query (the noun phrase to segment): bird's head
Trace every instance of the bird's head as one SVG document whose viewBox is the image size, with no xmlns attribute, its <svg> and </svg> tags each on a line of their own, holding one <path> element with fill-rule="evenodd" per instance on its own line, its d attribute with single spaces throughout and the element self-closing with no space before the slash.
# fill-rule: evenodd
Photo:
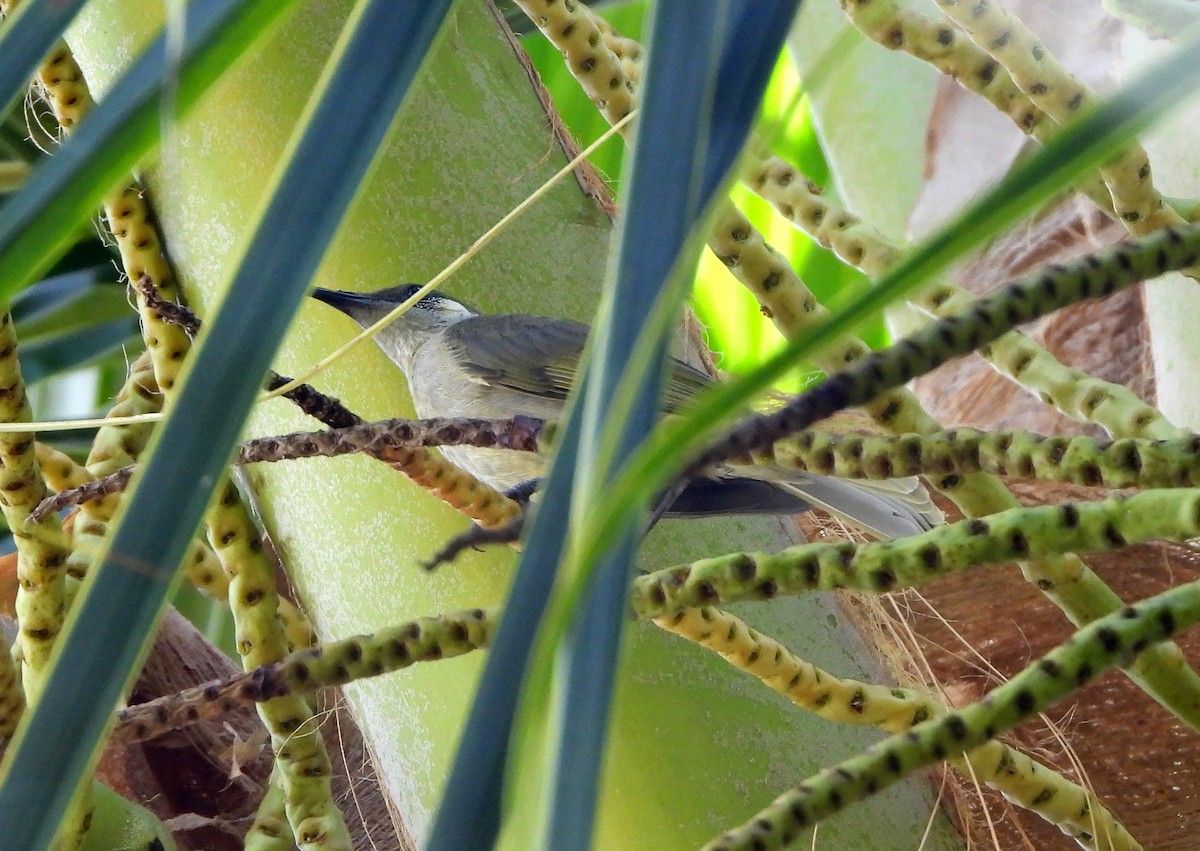
<svg viewBox="0 0 1200 851">
<path fill-rule="evenodd" d="M 432 335 L 458 322 L 476 315 L 476 311 L 434 289 L 423 297 L 405 313 L 379 332 L 374 339 L 384 352 L 406 372 L 416 349 Z M 313 297 L 333 307 L 353 319 L 362 327 L 369 327 L 402 303 L 411 298 L 422 286 L 417 284 L 403 284 L 366 293 L 361 293 L 315 288 L 312 293 Z"/>
</svg>

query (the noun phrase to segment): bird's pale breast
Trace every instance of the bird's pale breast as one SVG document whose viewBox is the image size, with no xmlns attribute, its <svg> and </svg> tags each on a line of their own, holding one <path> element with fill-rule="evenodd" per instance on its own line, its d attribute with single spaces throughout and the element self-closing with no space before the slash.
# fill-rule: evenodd
<svg viewBox="0 0 1200 851">
<path fill-rule="evenodd" d="M 497 386 L 486 387 L 454 363 L 440 338 L 435 336 L 417 350 L 411 367 L 423 380 L 409 385 L 415 408 L 419 417 L 447 417 L 510 418 L 520 414 L 554 421 L 561 416 L 562 405 L 560 401 Z M 533 453 L 466 447 L 443 447 L 440 451 L 452 462 L 495 488 L 505 490 L 544 475 L 545 459 Z"/>
</svg>

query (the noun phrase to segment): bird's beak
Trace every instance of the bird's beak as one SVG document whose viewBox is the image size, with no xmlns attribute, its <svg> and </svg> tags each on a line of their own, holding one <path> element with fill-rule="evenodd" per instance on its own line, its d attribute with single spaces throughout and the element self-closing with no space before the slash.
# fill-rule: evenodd
<svg viewBox="0 0 1200 851">
<path fill-rule="evenodd" d="M 312 297 L 335 308 L 344 313 L 348 313 L 354 308 L 374 305 L 376 300 L 369 295 L 352 292 L 332 290 L 318 287 L 311 292 Z"/>
</svg>

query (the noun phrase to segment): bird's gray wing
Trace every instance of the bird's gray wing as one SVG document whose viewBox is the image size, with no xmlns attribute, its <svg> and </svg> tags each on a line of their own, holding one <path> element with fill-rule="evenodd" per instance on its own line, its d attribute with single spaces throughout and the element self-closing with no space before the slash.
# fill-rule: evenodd
<svg viewBox="0 0 1200 851">
<path fill-rule="evenodd" d="M 493 386 L 499 386 L 550 399 L 565 399 L 571 388 L 575 371 L 589 331 L 586 325 L 568 320 L 514 314 L 510 315 L 479 315 L 456 323 L 445 330 L 443 336 L 459 364 L 473 380 Z"/>
<path fill-rule="evenodd" d="M 565 399 L 571 389 L 588 333 L 587 325 L 569 320 L 514 314 L 510 315 L 480 315 L 455 323 L 443 332 L 444 339 L 463 368 L 472 379 L 484 384 L 499 386 L 549 399 Z M 663 405 L 668 412 L 676 412 L 711 383 L 711 378 L 699 371 L 673 358 Z"/>
<path fill-rule="evenodd" d="M 719 471 L 714 478 L 689 483 L 668 510 L 670 515 L 777 512 L 792 513 L 816 505 L 879 538 L 896 538 L 922 531 L 941 521 L 939 514 L 916 479 L 881 482 L 852 482 L 770 467 L 740 466 Z M 563 400 L 569 394 L 588 333 L 587 325 L 568 320 L 522 315 L 479 315 L 458 322 L 443 331 L 443 339 L 457 363 L 473 381 L 548 400 Z M 713 382 L 707 375 L 673 358 L 663 405 L 668 412 L 676 412 Z"/>
<path fill-rule="evenodd" d="M 677 413 L 686 407 L 699 394 L 713 385 L 714 380 L 705 373 L 677 359 L 672 357 L 663 400 L 664 410 L 668 413 Z"/>
</svg>

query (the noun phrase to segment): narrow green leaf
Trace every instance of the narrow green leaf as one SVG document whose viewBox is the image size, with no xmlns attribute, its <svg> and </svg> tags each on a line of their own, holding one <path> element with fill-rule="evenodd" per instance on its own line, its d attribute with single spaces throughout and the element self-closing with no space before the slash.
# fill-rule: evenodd
<svg viewBox="0 0 1200 851">
<path fill-rule="evenodd" d="M 0 208 L 0 302 L 5 301 L 49 268 L 95 211 L 108 191 L 124 178 L 158 142 L 162 124 L 160 113 L 164 74 L 179 72 L 172 91 L 179 115 L 186 114 L 210 85 L 272 26 L 294 7 L 294 0 L 213 0 L 188 6 L 185 41 L 180 68 L 174 68 L 164 37 L 157 38 L 103 101 L 71 135 L 56 154 L 39 167 L 29 181 Z"/>
<path fill-rule="evenodd" d="M 47 278 L 19 294 L 10 304 L 12 319 L 19 327 L 24 325 L 27 333 L 30 323 L 44 320 L 72 304 L 102 280 L 100 267 L 91 267 Z M 19 339 L 26 340 L 26 334 L 20 334 Z"/>
<path fill-rule="evenodd" d="M 613 479 L 613 465 L 633 453 L 658 420 L 660 387 L 667 337 L 692 272 L 698 239 L 688 239 L 717 192 L 722 190 L 750 131 L 796 3 L 785 0 L 772 4 L 716 3 L 706 11 L 656 4 L 643 104 L 631 169 L 630 188 L 610 269 L 615 285 L 601 309 L 589 379 L 596 379 L 584 397 L 581 486 L 577 486 L 572 535 L 608 497 L 602 487 Z M 593 565 L 570 557 L 560 573 L 533 656 L 518 730 L 541 731 L 548 744 L 526 746 L 518 755 L 523 776 L 536 777 L 538 756 L 546 752 L 558 760 L 551 789 L 549 847 L 589 848 L 590 830 L 629 579 L 642 525 L 637 517 L 606 542 L 607 550 Z M 574 588 L 581 589 L 580 610 L 572 606 Z"/>
<path fill-rule="evenodd" d="M 86 0 L 25 0 L 5 22 L 0 34 L 0 95 L 0 104 L 7 106 L 19 97 L 28 87 L 40 63 L 84 4 Z"/>
<path fill-rule="evenodd" d="M 72 276 L 69 289 L 65 287 L 32 304 L 19 296 L 12 308 L 17 335 L 23 350 L 30 343 L 53 337 L 63 337 L 103 324 L 120 320 L 136 322 L 129 306 L 127 288 L 113 281 L 112 268 L 97 269 L 95 276 L 84 273 Z M 36 290 L 32 289 L 21 292 L 21 297 Z"/>
<path fill-rule="evenodd" d="M 698 248 L 687 239 L 713 191 L 710 132 L 724 40 L 737 18 L 736 4 L 715 0 L 686 10 L 675 4 L 656 3 L 652 10 L 645 77 L 624 202 L 609 266 L 610 287 L 603 296 L 593 336 L 587 387 L 572 415 L 582 422 L 571 520 L 576 523 L 612 476 L 612 459 L 632 452 L 658 421 L 668 329 L 664 322 L 655 327 L 649 309 L 675 289 L 672 316 L 678 311 L 681 287 L 667 287 L 673 270 L 693 265 L 682 257 Z M 516 817 L 518 823 L 547 824 L 546 847 L 585 850 L 592 846 L 592 828 L 624 622 L 625 596 L 640 535 L 640 523 L 628 527 L 612 540 L 582 607 L 553 651 L 540 656 L 550 664 L 540 669 L 536 651 L 518 719 L 518 731 L 541 740 L 518 749 L 511 775 L 519 779 L 541 781 L 540 760 L 547 756 L 554 766 L 548 796 L 517 794 L 519 804 L 535 807 L 545 800 L 548 811 L 541 819 Z M 626 404 L 614 404 L 624 381 L 637 383 Z M 561 538 L 566 530 L 541 526 L 532 531 L 530 547 L 539 533 Z M 552 674 L 559 685 L 555 690 L 539 688 Z M 721 177 L 733 161 L 728 155 L 720 166 Z M 546 493 L 547 500 L 572 496 Z"/>
<path fill-rule="evenodd" d="M 660 4 L 650 62 L 663 62 L 658 89 L 648 82 L 639 131 L 653 148 L 670 139 L 668 154 L 636 153 L 632 172 L 642 171 L 643 194 L 624 209 L 625 243 L 616 251 L 610 273 L 621 283 L 602 309 L 596 355 L 584 382 L 585 410 L 569 414 L 565 444 L 559 450 L 515 580 L 510 607 L 492 651 L 428 848 L 488 847 L 493 843 L 500 781 L 498 762 L 504 758 L 517 676 L 524 667 L 531 627 L 540 613 L 563 546 L 563 517 L 572 492 L 567 463 L 575 464 L 577 447 L 583 462 L 575 472 L 575 491 L 593 494 L 608 474 L 609 460 L 637 444 L 658 415 L 657 389 L 666 332 L 684 294 L 678 269 L 688 233 L 706 204 L 724 181 L 740 149 L 778 50 L 767 47 L 729 58 L 748 43 L 758 45 L 783 34 L 795 4 L 750 7 L 717 2 L 705 12 Z M 612 537 L 613 557 L 604 563 L 604 589 L 581 617 L 583 626 L 566 646 L 566 699 L 551 713 L 545 708 L 555 643 L 539 637 L 541 652 L 516 730 L 524 735 L 515 752 L 519 776 L 509 791 L 517 808 L 510 823 L 539 834 L 549 820 L 549 848 L 590 847 L 597 767 L 602 756 L 627 577 L 637 538 L 633 528 Z M 548 751 L 558 760 L 550 792 L 555 798 L 549 818 L 539 817 L 541 758 Z M 525 833 L 513 840 L 523 848 L 543 840 Z M 684 134 L 686 156 L 680 156 L 680 125 L 694 130 Z M 725 50 L 721 56 L 696 48 L 698 44 Z M 708 128 L 718 115 L 717 132 L 709 136 Z M 541 731 L 554 738 L 544 749 Z M 584 436 L 577 445 L 573 438 L 577 427 Z M 669 282 L 672 298 L 660 297 Z M 708 28 L 726 26 L 720 37 Z"/>
<path fill-rule="evenodd" d="M 0 849 L 49 848 L 63 813 L 91 766 L 97 746 L 167 599 L 180 561 L 225 466 L 269 362 L 308 284 L 372 160 L 447 10 L 449 2 L 401 5 L 388 0 L 365 0 L 357 5 L 295 138 L 253 238 L 246 249 L 225 303 L 218 311 L 187 369 L 170 416 L 154 441 L 150 459 L 122 514 L 132 521 L 120 523 L 100 563 L 92 568 L 56 652 L 57 663 L 32 717 L 27 716 L 11 746 L 0 789 Z"/>
<path fill-rule="evenodd" d="M 141 344 L 136 320 L 128 316 L 123 319 L 98 324 L 66 334 L 46 337 L 21 346 L 19 356 L 23 378 L 27 385 L 80 368 L 102 357 L 107 353 L 121 349 L 127 344 Z"/>
</svg>

